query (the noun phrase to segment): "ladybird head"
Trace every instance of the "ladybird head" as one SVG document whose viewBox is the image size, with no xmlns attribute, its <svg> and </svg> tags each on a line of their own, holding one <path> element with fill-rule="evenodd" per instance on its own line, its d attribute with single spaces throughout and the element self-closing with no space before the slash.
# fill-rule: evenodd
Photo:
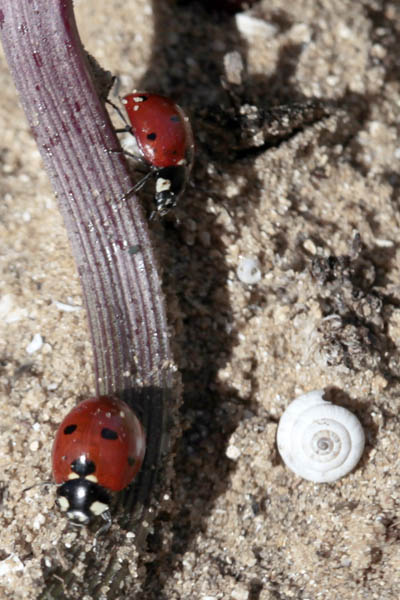
<svg viewBox="0 0 400 600">
<path fill-rule="evenodd" d="M 78 477 L 67 481 L 60 486 L 57 491 L 57 501 L 62 511 L 66 512 L 69 519 L 73 522 L 80 525 L 87 525 L 95 517 L 101 515 L 106 518 L 109 513 L 110 497 L 106 490 L 96 483 L 86 478 Z"/>
</svg>

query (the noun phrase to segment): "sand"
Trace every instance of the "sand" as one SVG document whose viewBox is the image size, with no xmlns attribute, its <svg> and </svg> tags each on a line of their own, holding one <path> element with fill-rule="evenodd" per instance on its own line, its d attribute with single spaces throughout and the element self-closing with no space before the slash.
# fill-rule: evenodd
<svg viewBox="0 0 400 600">
<path fill-rule="evenodd" d="M 151 226 L 163 271 L 175 355 L 184 385 L 181 413 L 182 435 L 175 441 L 174 476 L 154 519 L 146 547 L 137 552 L 130 533 L 114 532 L 94 557 L 91 531 L 72 529 L 54 507 L 54 487 L 24 488 L 50 479 L 51 444 L 58 424 L 77 399 L 93 391 L 90 344 L 78 278 L 57 204 L 18 100 L 2 53 L 0 57 L 1 104 L 0 303 L 0 488 L 1 492 L 0 591 L 1 598 L 141 598 L 161 600 L 396 599 L 400 597 L 399 453 L 400 311 L 399 249 L 400 146 L 398 142 L 400 10 L 397 2 L 335 0 L 261 1 L 239 17 L 217 16 L 193 3 L 129 1 L 76 1 L 76 15 L 83 42 L 104 68 L 119 76 L 121 94 L 135 87 L 159 91 L 177 98 L 193 118 L 197 147 L 192 183 L 176 211 Z M 287 404 L 300 393 L 325 388 L 332 399 L 356 413 L 366 431 L 367 445 L 357 469 L 336 483 L 318 484 L 299 479 L 282 464 L 275 443 L 277 424 Z M 277 106 L 309 101 L 320 101 L 314 117 L 275 138 L 261 120 L 250 133 L 231 120 L 241 106 L 256 107 L 256 116 Z M 104 556 L 113 551 L 124 577 L 113 589 L 102 587 Z M 252 286 L 241 282 L 236 273 L 243 256 L 258 259 L 262 278 Z M 89 574 L 99 578 L 95 588 Z"/>
</svg>

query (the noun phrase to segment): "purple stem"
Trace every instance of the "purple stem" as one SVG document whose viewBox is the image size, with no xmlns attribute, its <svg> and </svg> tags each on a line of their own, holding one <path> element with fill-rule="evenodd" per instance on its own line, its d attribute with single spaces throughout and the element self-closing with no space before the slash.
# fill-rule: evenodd
<svg viewBox="0 0 400 600">
<path fill-rule="evenodd" d="M 121 392 L 132 385 L 159 385 L 163 383 L 162 365 L 170 356 L 163 298 L 158 274 L 143 213 L 136 199 L 120 200 L 132 185 L 121 154 L 106 152 L 120 147 L 103 104 L 97 94 L 92 76 L 77 33 L 71 0 L 37 0 L 1 0 L 0 5 L 0 24 L 3 46 L 25 111 L 55 190 L 68 232 L 83 287 L 92 337 L 98 393 Z"/>
<path fill-rule="evenodd" d="M 131 505 L 146 503 L 154 482 L 155 468 L 164 445 L 166 412 L 173 383 L 172 369 L 164 302 L 159 274 L 142 209 L 135 197 L 121 200 L 132 185 L 123 154 L 108 151 L 120 148 L 108 115 L 96 90 L 93 72 L 80 42 L 70 0 L 0 0 L 0 33 L 5 53 L 23 106 L 57 196 L 81 279 L 93 346 L 96 394 L 118 393 L 137 408 L 147 432 L 148 446 L 145 468 L 139 478 L 136 490 L 127 500 Z"/>
</svg>

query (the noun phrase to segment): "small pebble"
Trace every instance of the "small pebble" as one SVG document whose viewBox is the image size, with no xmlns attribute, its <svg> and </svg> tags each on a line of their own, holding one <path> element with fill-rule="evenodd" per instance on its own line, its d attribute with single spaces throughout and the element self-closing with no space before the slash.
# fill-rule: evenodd
<svg viewBox="0 0 400 600">
<path fill-rule="evenodd" d="M 7 575 L 10 573 L 18 571 L 22 571 L 25 567 L 17 555 L 12 554 L 0 562 L 0 577 Z"/>
<path fill-rule="evenodd" d="M 226 78 L 229 83 L 237 85 L 241 85 L 242 81 L 242 75 L 244 67 L 241 55 L 238 51 L 228 52 L 224 57 L 224 66 L 225 70 Z"/>
<path fill-rule="evenodd" d="M 226 456 L 230 459 L 235 461 L 240 457 L 241 453 L 240 449 L 233 445 L 229 445 L 226 450 Z"/>
<path fill-rule="evenodd" d="M 29 447 L 31 452 L 36 452 L 39 448 L 39 442 L 36 440 L 32 442 Z"/>
<path fill-rule="evenodd" d="M 236 587 L 232 592 L 231 596 L 232 600 L 248 600 L 249 596 L 249 591 L 241 586 L 240 587 Z"/>
<path fill-rule="evenodd" d="M 33 528 L 37 530 L 39 530 L 41 526 L 45 523 L 45 518 L 43 514 L 39 513 L 40 514 L 37 514 L 33 521 Z"/>
<path fill-rule="evenodd" d="M 379 239 L 375 238 L 375 243 L 378 247 L 385 248 L 391 248 L 395 245 L 394 244 L 393 240 Z"/>
<path fill-rule="evenodd" d="M 248 15 L 244 13 L 238 13 L 235 18 L 236 22 L 236 26 L 238 30 L 242 35 L 250 37 L 257 36 L 261 36 L 265 38 L 273 38 L 277 33 L 277 27 L 261 19 Z"/>
<path fill-rule="evenodd" d="M 185 226 L 188 231 L 193 232 L 197 231 L 197 224 L 195 220 L 191 219 L 187 219 L 184 223 Z"/>
<path fill-rule="evenodd" d="M 186 245 L 191 246 L 193 246 L 195 243 L 196 235 L 191 232 L 185 231 L 182 236 Z"/>
<path fill-rule="evenodd" d="M 72 305 L 57 301 L 54 301 L 55 306 L 61 311 L 66 312 L 73 312 L 82 310 L 83 307 L 78 305 Z"/>
<path fill-rule="evenodd" d="M 317 250 L 315 245 L 313 241 L 310 239 L 308 239 L 303 242 L 303 246 L 305 250 L 306 250 L 313 255 L 315 255 Z"/>
<path fill-rule="evenodd" d="M 258 259 L 251 257 L 243 257 L 240 261 L 237 270 L 237 275 L 240 281 L 247 284 L 251 285 L 257 283 L 261 280 L 261 274 L 260 265 Z"/>
<path fill-rule="evenodd" d="M 26 351 L 28 354 L 32 354 L 39 350 L 42 347 L 43 343 L 43 339 L 41 335 L 39 334 L 35 334 L 32 340 L 28 346 L 26 347 Z"/>
<path fill-rule="evenodd" d="M 209 232 L 207 231 L 201 231 L 198 236 L 199 238 L 200 243 L 205 247 L 210 247 L 211 243 L 211 237 Z"/>
</svg>

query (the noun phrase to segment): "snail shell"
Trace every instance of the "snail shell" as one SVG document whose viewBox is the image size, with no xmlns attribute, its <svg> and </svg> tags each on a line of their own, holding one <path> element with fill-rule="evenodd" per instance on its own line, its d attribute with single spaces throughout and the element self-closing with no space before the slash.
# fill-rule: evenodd
<svg viewBox="0 0 400 600">
<path fill-rule="evenodd" d="M 316 390 L 300 396 L 291 403 L 283 414 L 280 420 L 277 433 L 277 445 L 282 458 L 286 465 L 299 476 L 312 482 L 332 482 L 346 475 L 356 466 L 363 452 L 365 441 L 364 431 L 357 417 L 345 408 L 333 404 L 323 399 L 324 390 Z"/>
</svg>

